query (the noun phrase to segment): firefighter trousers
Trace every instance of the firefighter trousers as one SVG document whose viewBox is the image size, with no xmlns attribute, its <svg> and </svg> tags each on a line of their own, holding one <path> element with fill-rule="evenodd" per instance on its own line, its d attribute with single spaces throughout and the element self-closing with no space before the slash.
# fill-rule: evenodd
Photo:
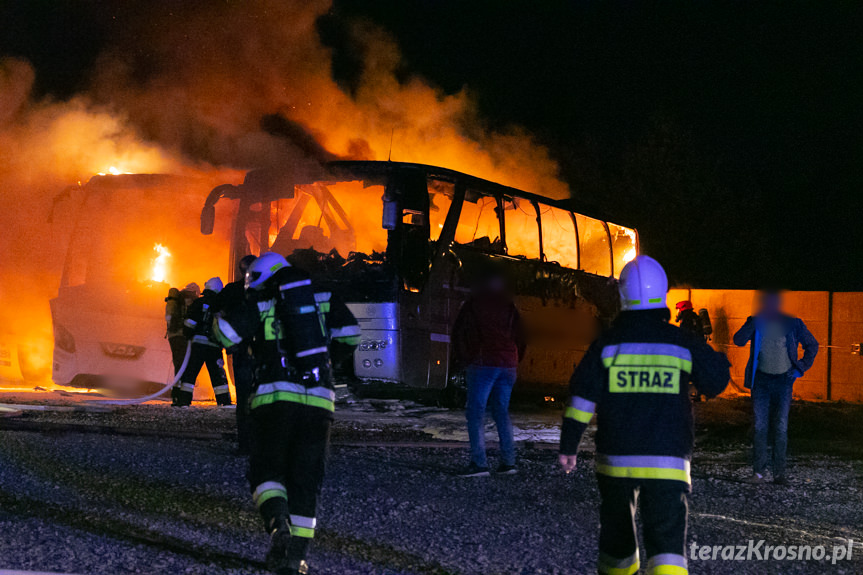
<svg viewBox="0 0 863 575">
<path fill-rule="evenodd" d="M 598 572 L 602 574 L 631 575 L 639 572 L 640 563 L 635 520 L 636 509 L 640 501 L 644 541 L 648 561 L 646 573 L 650 575 L 688 575 L 685 550 L 688 513 L 687 495 L 690 485 L 680 481 L 657 479 L 641 480 L 611 477 L 598 474 L 597 479 L 601 497 Z"/>
<path fill-rule="evenodd" d="M 181 368 L 185 358 L 188 340 L 182 335 L 171 335 L 168 339 L 172 355 L 172 361 L 174 368 L 174 374 L 176 375 Z"/>
<path fill-rule="evenodd" d="M 290 559 L 304 560 L 315 532 L 317 503 L 324 477 L 332 414 L 324 409 L 287 401 L 278 401 L 251 409 L 252 449 L 249 464 L 248 478 L 256 506 L 264 521 L 265 529 L 270 533 L 287 521 L 292 536 L 288 553 Z"/>
<path fill-rule="evenodd" d="M 225 371 L 221 348 L 211 345 L 193 342 L 191 346 L 189 361 L 179 381 L 172 391 L 172 397 L 175 405 L 191 405 L 196 379 L 203 366 L 206 364 L 218 405 L 231 405 L 230 391 Z"/>
<path fill-rule="evenodd" d="M 238 448 L 241 453 L 248 454 L 251 449 L 251 423 L 249 417 L 250 401 L 254 380 L 254 363 L 247 349 L 240 349 L 232 355 L 233 374 L 236 393 L 236 416 L 238 439 Z"/>
</svg>

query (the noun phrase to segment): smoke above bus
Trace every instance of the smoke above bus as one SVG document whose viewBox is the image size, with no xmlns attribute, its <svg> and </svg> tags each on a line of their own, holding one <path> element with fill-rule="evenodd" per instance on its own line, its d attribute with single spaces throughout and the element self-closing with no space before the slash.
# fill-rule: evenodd
<svg viewBox="0 0 863 575">
<path fill-rule="evenodd" d="M 2 306 L 0 341 L 42 342 L 30 356 L 43 375 L 50 366 L 51 320 L 47 301 L 56 295 L 77 207 L 53 203 L 66 187 L 84 185 L 96 174 L 166 173 L 238 183 L 246 168 L 305 163 L 321 149 L 336 158 L 411 161 L 444 166 L 549 197 L 564 198 L 570 194 L 549 152 L 519 127 L 490 130 L 485 126 L 467 89 L 449 95 L 417 76 L 403 75 L 404 64 L 396 44 L 385 32 L 365 22 L 347 22 L 344 31 L 360 59 L 357 79 L 347 88 L 333 79 L 332 51 L 320 41 L 319 22 L 331 9 L 329 1 L 293 2 L 258 0 L 239 4 L 181 5 L 165 2 L 123 2 L 105 47 L 82 90 L 64 101 L 34 95 L 35 71 L 29 62 L 13 58 L 0 60 L 0 245 L 0 297 L 15 304 Z M 195 252 L 186 240 L 148 242 L 134 259 L 152 267 L 159 243 L 164 251 L 164 279 L 170 283 L 203 282 L 189 267 L 195 263 L 181 254 Z M 129 252 L 120 239 L 105 238 L 120 253 Z M 123 210 L 106 205 L 91 210 Z"/>
</svg>

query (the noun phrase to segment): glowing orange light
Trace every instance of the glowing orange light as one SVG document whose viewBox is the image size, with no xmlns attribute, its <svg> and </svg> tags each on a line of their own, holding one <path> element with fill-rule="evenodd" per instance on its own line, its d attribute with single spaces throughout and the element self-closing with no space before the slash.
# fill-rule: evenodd
<svg viewBox="0 0 863 575">
<path fill-rule="evenodd" d="M 154 246 L 154 250 L 157 254 L 153 260 L 152 274 L 151 279 L 155 282 L 164 282 L 166 278 L 168 267 L 168 260 L 171 256 L 170 252 L 164 245 L 157 243 Z"/>
<path fill-rule="evenodd" d="M 124 171 L 114 166 L 110 166 L 106 172 L 98 172 L 98 175 L 102 176 L 109 175 L 113 175 L 130 174 L 132 172 Z"/>
</svg>

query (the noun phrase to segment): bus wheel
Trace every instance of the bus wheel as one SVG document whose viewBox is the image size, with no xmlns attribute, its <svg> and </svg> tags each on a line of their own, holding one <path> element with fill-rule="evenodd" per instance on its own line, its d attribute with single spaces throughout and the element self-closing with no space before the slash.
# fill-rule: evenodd
<svg viewBox="0 0 863 575">
<path fill-rule="evenodd" d="M 440 392 L 439 401 L 441 407 L 463 409 L 467 401 L 467 390 L 466 381 L 463 373 L 450 377 L 445 388 Z"/>
</svg>

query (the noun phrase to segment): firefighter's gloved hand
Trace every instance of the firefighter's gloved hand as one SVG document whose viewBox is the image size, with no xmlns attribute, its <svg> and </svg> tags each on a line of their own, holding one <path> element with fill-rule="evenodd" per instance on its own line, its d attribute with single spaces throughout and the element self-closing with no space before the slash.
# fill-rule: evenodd
<svg viewBox="0 0 863 575">
<path fill-rule="evenodd" d="M 575 470 L 577 465 L 577 455 L 571 455 L 559 454 L 559 462 L 566 474 L 568 474 Z"/>
</svg>

